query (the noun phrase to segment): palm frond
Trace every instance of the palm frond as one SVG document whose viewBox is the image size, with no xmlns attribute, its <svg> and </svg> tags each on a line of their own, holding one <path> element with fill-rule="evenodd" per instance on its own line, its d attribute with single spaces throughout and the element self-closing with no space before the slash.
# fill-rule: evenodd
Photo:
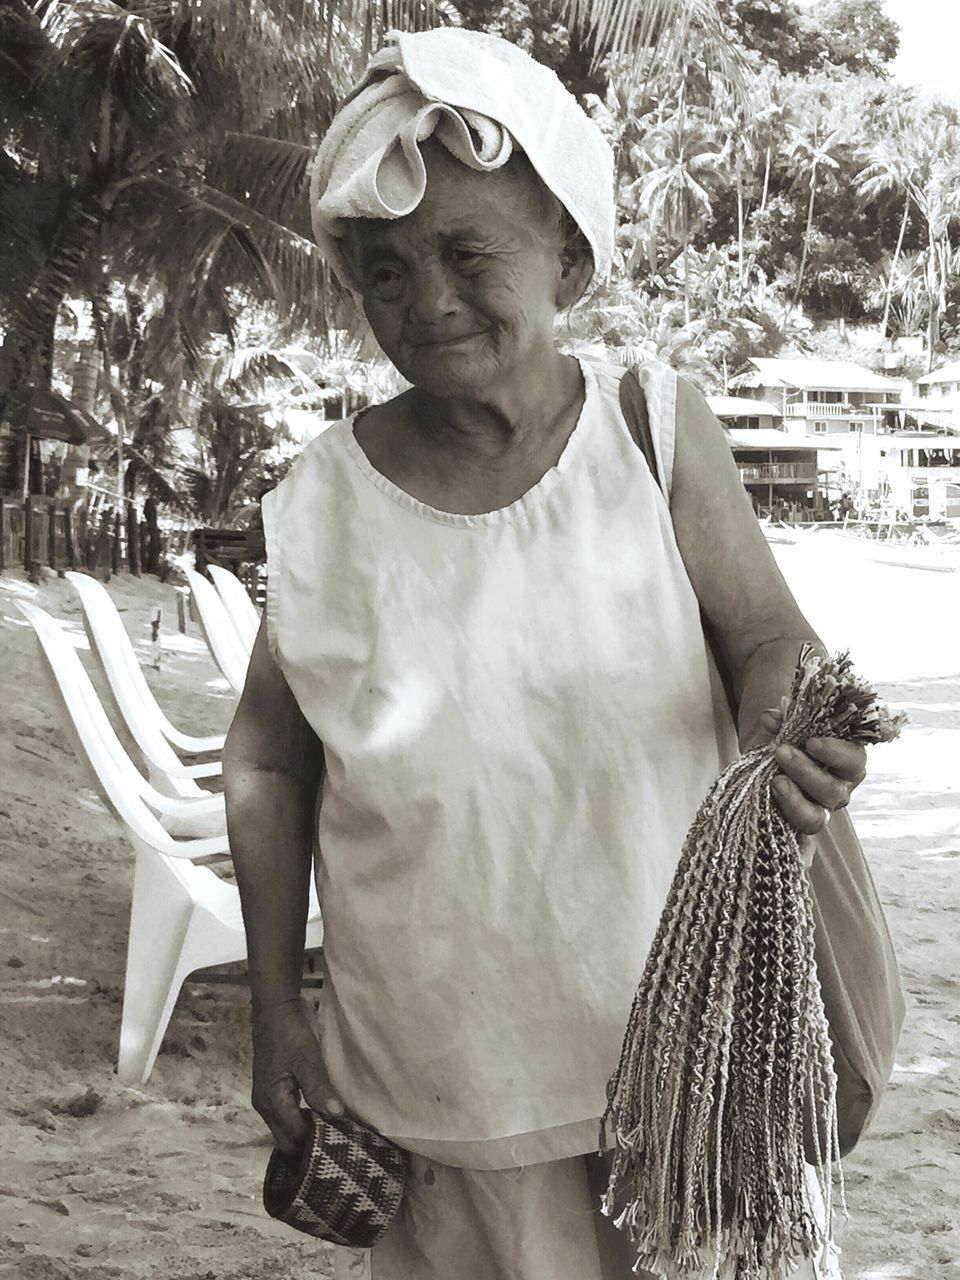
<svg viewBox="0 0 960 1280">
<path fill-rule="evenodd" d="M 135 207 L 148 222 L 149 235 L 142 223 L 127 245 L 131 269 L 143 279 L 165 284 L 170 315 L 184 318 L 209 308 L 212 297 L 230 286 L 248 287 L 258 296 L 272 298 L 280 314 L 286 315 L 291 326 L 327 327 L 327 305 L 335 292 L 315 244 L 289 227 L 263 216 L 247 204 L 201 182 L 189 189 L 152 174 L 139 183 Z"/>
<path fill-rule="evenodd" d="M 44 35 L 41 24 L 31 5 L 24 0 L 6 0 L 0 8 L 0 89 L 5 100 L 24 93 L 34 82 L 38 68 L 49 54 L 49 43 Z"/>
<path fill-rule="evenodd" d="M 320 391 L 318 384 L 304 370 L 303 361 L 295 358 L 296 352 L 288 356 L 285 351 L 263 346 L 232 349 L 212 361 L 208 375 L 208 383 L 224 393 L 238 395 L 249 395 L 254 392 L 262 392 L 266 384 L 272 381 L 284 381 L 295 385 L 304 392 L 315 394 Z"/>
<path fill-rule="evenodd" d="M 696 46 L 705 68 L 719 74 L 731 87 L 737 97 L 749 97 L 744 56 L 719 17 L 717 5 L 710 0 L 561 0 L 561 14 L 567 25 L 583 34 L 593 49 L 595 66 L 607 53 L 622 58 L 635 67 L 637 79 L 646 84 L 658 82 L 691 65 L 691 46 Z"/>
<path fill-rule="evenodd" d="M 144 19 L 109 0 L 76 0 L 68 4 L 48 4 L 44 10 L 43 31 L 56 55 L 45 67 L 46 93 L 56 100 L 56 113 L 65 136 L 76 140 L 72 151 L 82 166 L 83 147 L 92 149 L 94 163 L 101 169 L 111 163 L 114 151 L 123 151 L 131 143 L 145 150 L 158 135 L 184 135 L 184 112 L 193 94 L 192 82 L 176 57 Z"/>
<path fill-rule="evenodd" d="M 358 74 L 372 50 L 380 45 L 386 30 L 386 0 L 265 0 L 253 5 L 239 4 L 234 0 L 172 0 L 171 40 L 197 86 L 199 99 L 208 105 L 211 116 L 223 117 L 225 103 L 235 114 L 234 127 L 242 131 L 255 131 L 303 95 L 313 101 L 318 87 L 329 102 L 339 100 Z M 423 2 L 394 4 L 397 26 L 435 26 L 451 19 L 452 5 Z"/>
<path fill-rule="evenodd" d="M 206 181 L 208 186 L 241 203 L 268 220 L 287 227 L 305 239 L 310 236 L 308 195 L 309 165 L 313 149 L 305 143 L 252 134 L 229 132 L 224 139 L 224 145 L 207 170 Z"/>
</svg>

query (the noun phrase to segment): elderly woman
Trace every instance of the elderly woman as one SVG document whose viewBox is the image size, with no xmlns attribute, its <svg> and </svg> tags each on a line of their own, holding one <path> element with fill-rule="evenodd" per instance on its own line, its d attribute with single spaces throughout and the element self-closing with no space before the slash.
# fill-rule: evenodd
<svg viewBox="0 0 960 1280">
<path fill-rule="evenodd" d="M 319 153 L 311 191 L 321 249 L 359 299 L 380 346 L 411 386 L 396 398 L 337 423 L 312 443 L 263 505 L 269 564 L 269 604 L 225 754 L 229 830 L 248 933 L 253 1003 L 255 1105 L 286 1152 L 305 1137 L 299 1098 L 319 1112 L 353 1114 L 409 1151 L 411 1175 L 401 1214 L 355 1272 L 389 1280 L 628 1280 L 633 1256 L 628 1240 L 597 1212 L 606 1166 L 596 1152 L 599 1119 L 630 1006 L 690 822 L 706 790 L 736 748 L 725 700 L 717 695 L 701 618 L 706 618 L 733 683 L 741 745 L 769 736 L 803 641 L 815 639 L 768 553 L 722 433 L 697 390 L 656 363 L 640 369 L 660 485 L 625 423 L 618 396 L 622 369 L 561 353 L 554 322 L 608 266 L 613 232 L 612 160 L 603 138 L 554 76 L 507 42 L 463 30 L 396 36 L 339 112 Z M 816 833 L 864 775 L 863 749 L 832 739 L 780 752 L 779 804 L 801 832 Z M 317 886 L 325 924 L 325 974 L 319 1043 L 299 994 L 308 888 L 315 845 Z"/>
</svg>

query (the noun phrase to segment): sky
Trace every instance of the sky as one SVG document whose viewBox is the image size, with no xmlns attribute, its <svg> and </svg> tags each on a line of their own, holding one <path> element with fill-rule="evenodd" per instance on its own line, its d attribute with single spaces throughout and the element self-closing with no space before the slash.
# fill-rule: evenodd
<svg viewBox="0 0 960 1280">
<path fill-rule="evenodd" d="M 938 93 L 952 98 L 960 104 L 960 0 L 883 0 L 884 11 L 900 27 L 901 35 L 900 51 L 892 69 L 896 78 L 906 84 L 916 84 L 926 93 Z M 810 4 L 815 0 L 800 0 L 800 4 Z"/>
<path fill-rule="evenodd" d="M 906 83 L 917 84 L 927 92 L 944 94 L 960 102 L 960 0 L 884 0 L 884 11 L 901 27 L 901 47 L 893 68 L 896 78 Z"/>
</svg>

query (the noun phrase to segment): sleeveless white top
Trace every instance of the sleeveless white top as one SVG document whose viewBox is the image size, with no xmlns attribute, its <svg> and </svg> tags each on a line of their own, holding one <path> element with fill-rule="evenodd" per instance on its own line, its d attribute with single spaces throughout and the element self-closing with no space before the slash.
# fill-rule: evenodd
<svg viewBox="0 0 960 1280">
<path fill-rule="evenodd" d="M 678 550 L 667 505 L 624 421 L 617 400 L 621 368 L 582 361 L 586 402 L 558 464 L 516 502 L 485 514 L 448 514 L 414 499 L 373 468 L 353 435 L 353 418 L 335 424 L 305 448 L 285 480 L 263 502 L 269 573 L 268 628 L 273 651 L 304 715 L 324 745 L 326 765 L 319 822 L 318 890 L 324 921 L 323 1051 L 332 1082 L 350 1111 L 406 1147 L 457 1166 L 507 1167 L 595 1151 L 608 1078 L 617 1063 L 630 1007 L 694 811 L 730 754 L 729 720 L 718 728 L 698 604 Z M 677 378 L 665 365 L 640 369 L 663 487 L 670 492 Z"/>
</svg>

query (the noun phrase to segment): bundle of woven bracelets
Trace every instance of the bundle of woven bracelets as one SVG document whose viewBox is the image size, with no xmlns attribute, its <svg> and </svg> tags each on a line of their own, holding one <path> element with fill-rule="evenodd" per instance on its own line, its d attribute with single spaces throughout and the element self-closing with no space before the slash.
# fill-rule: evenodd
<svg viewBox="0 0 960 1280">
<path fill-rule="evenodd" d="M 836 1083 L 829 1032 L 814 961 L 814 911 L 799 836 L 772 800 L 770 784 L 779 769 L 772 753 L 781 742 L 800 745 L 812 736 L 831 736 L 865 744 L 891 741 L 899 732 L 905 717 L 889 715 L 872 689 L 854 674 L 848 653 L 825 659 L 804 645 L 776 739 L 736 759 L 712 785 L 686 838 L 679 865 L 630 1014 L 619 1064 L 610 1081 L 601 1144 L 613 1133 L 616 1154 L 604 1209 L 633 1238 L 640 1265 L 674 1280 L 701 1273 L 739 1280 L 785 1280 L 804 1258 L 820 1256 L 830 1243 L 835 1176 L 842 1196 L 836 1109 Z M 811 1167 L 819 1187 L 819 1205 L 810 1190 Z"/>
</svg>

